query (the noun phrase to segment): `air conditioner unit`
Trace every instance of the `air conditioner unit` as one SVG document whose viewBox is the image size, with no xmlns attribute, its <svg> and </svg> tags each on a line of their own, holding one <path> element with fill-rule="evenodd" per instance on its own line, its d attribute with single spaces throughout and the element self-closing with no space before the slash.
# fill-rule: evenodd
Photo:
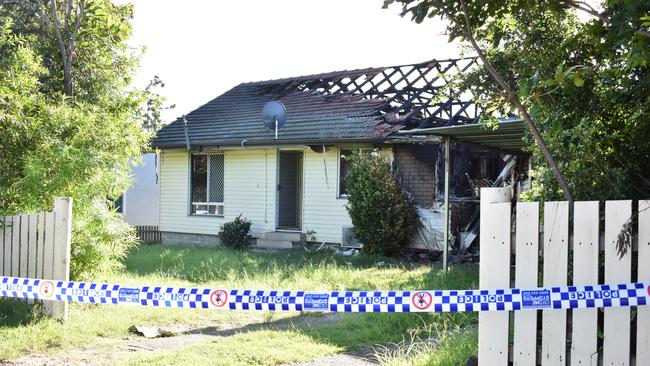
<svg viewBox="0 0 650 366">
<path fill-rule="evenodd" d="M 342 229 L 342 247 L 353 248 L 361 248 L 362 244 L 354 237 L 353 228 L 352 226 L 343 226 Z"/>
</svg>

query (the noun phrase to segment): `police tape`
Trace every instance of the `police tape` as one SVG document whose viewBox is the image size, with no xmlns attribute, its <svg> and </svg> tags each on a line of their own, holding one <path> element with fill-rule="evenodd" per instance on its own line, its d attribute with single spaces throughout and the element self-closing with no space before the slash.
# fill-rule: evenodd
<svg viewBox="0 0 650 366">
<path fill-rule="evenodd" d="M 147 286 L 125 286 L 121 285 L 8 277 L 0 277 L 0 297 L 103 304 L 149 306 L 173 308 L 194 308 L 240 310 L 309 311 L 338 312 L 458 312 L 563 309 L 639 306 L 650 304 L 650 283 L 637 283 L 519 289 L 515 288 L 486 290 L 356 291 L 300 291 L 248 290 Z"/>
</svg>

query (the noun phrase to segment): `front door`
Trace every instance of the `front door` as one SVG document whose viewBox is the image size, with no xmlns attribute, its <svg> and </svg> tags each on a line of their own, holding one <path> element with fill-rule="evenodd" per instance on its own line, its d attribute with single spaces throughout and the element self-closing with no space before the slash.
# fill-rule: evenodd
<svg viewBox="0 0 650 366">
<path fill-rule="evenodd" d="M 277 187 L 278 195 L 278 223 L 277 228 L 287 230 L 301 230 L 302 186 L 302 177 L 303 153 L 299 151 L 279 151 L 279 158 L 278 183 Z"/>
</svg>

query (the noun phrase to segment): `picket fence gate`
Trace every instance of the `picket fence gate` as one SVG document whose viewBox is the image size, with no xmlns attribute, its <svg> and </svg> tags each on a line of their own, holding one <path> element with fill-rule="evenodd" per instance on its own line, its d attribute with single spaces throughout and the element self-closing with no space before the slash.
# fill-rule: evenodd
<svg viewBox="0 0 650 366">
<path fill-rule="evenodd" d="M 540 217 L 540 204 L 536 202 L 516 202 L 514 226 L 512 225 L 513 207 L 509 200 L 509 191 L 504 188 L 489 188 L 481 190 L 481 229 L 480 288 L 522 288 L 613 283 L 650 282 L 650 201 L 639 201 L 636 213 L 632 212 L 633 202 L 629 200 L 604 202 L 604 233 L 601 235 L 600 205 L 599 201 L 575 202 L 573 206 L 573 221 L 569 219 L 570 206 L 568 202 L 544 202 L 543 217 Z M 650 306 L 599 309 L 541 310 L 541 324 L 538 324 L 538 311 L 479 313 L 479 365 L 508 365 L 509 359 L 516 365 L 650 365 Z M 616 242 L 622 231 L 632 235 L 631 246 L 623 256 L 617 250 Z M 629 225 L 633 216 L 638 216 L 637 232 L 623 229 Z M 511 259 L 514 253 L 514 281 L 511 280 Z M 637 270 L 633 271 L 632 264 L 636 260 Z M 541 276 L 538 266 L 542 262 Z"/>
<path fill-rule="evenodd" d="M 21 214 L 12 216 L 0 217 L 0 253 L 2 257 L 0 267 L 2 276 L 69 281 L 69 273 L 70 245 L 72 222 L 72 197 L 56 198 L 53 211 L 33 214 Z M 43 301 L 43 314 L 63 320 L 67 319 L 67 302 Z"/>
</svg>

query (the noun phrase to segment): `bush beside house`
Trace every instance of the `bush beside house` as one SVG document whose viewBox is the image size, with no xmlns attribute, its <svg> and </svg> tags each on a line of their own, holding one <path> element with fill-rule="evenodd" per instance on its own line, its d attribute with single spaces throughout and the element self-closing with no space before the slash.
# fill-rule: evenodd
<svg viewBox="0 0 650 366">
<path fill-rule="evenodd" d="M 374 152 L 362 151 L 353 156 L 353 166 L 346 176 L 346 184 L 349 195 L 347 209 L 354 226 L 353 232 L 355 236 L 363 245 L 363 251 L 369 254 L 377 254 L 391 256 L 399 254 L 403 248 L 407 246 L 416 231 L 418 215 L 413 202 L 398 185 L 392 172 L 390 164 L 387 159 Z"/>
<path fill-rule="evenodd" d="M 250 244 L 252 237 L 250 233 L 252 222 L 245 218 L 244 219 L 241 214 L 232 221 L 223 224 L 218 234 L 223 245 L 230 248 L 241 250 L 247 249 Z"/>
</svg>

